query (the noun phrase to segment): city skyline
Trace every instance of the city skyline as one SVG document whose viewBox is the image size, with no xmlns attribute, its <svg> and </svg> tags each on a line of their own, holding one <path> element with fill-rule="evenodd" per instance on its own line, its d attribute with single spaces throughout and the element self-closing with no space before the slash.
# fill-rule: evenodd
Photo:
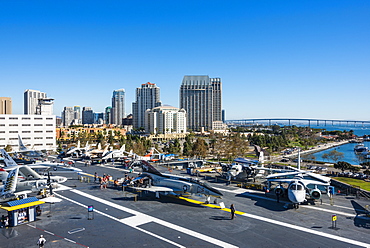
<svg viewBox="0 0 370 248">
<path fill-rule="evenodd" d="M 0 80 L 2 87 L 1 97 L 8 97 L 12 99 L 13 114 L 23 114 L 23 94 L 26 89 L 40 90 L 54 100 L 54 114 L 60 116 L 64 107 L 77 105 L 90 107 L 96 112 L 103 112 L 107 106 L 111 106 L 112 90 L 124 88 L 126 92 L 126 113 L 132 113 L 131 105 L 135 100 L 135 89 L 144 83 L 151 82 L 161 87 L 161 102 L 179 108 L 179 91 L 183 76 L 188 75 L 207 75 L 223 79 L 222 108 L 226 110 L 226 119 L 287 117 L 306 118 L 370 120 L 370 115 L 366 112 L 367 96 L 370 91 L 370 51 L 369 44 L 370 2 L 364 1 L 289 2 L 285 1 L 237 1 L 233 2 L 215 1 L 192 1 L 180 2 L 158 1 L 125 2 L 113 1 L 106 3 L 91 0 L 88 5 L 81 2 L 7 2 L 0 3 L 0 23 L 2 55 L 0 62 Z"/>
</svg>

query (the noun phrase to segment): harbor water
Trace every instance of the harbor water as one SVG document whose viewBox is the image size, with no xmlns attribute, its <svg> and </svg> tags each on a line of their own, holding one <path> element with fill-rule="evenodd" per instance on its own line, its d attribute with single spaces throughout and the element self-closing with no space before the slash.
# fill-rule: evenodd
<svg viewBox="0 0 370 248">
<path fill-rule="evenodd" d="M 332 150 L 336 150 L 343 153 L 344 157 L 343 159 L 340 159 L 340 161 L 344 161 L 349 163 L 353 165 L 358 165 L 363 162 L 370 162 L 370 159 L 364 159 L 362 155 L 360 154 L 357 155 L 354 151 L 354 147 L 359 143 L 348 143 L 343 145 L 325 150 L 313 154 L 316 161 L 321 161 L 330 163 L 334 163 L 337 161 L 329 160 L 324 160 L 322 157 L 323 154 L 328 153 Z M 336 130 L 343 131 L 348 131 L 353 130 L 354 134 L 360 137 L 366 135 L 370 135 L 370 128 L 361 126 L 357 127 L 351 126 L 353 127 L 345 126 L 333 126 L 329 125 L 325 126 L 320 126 L 310 125 L 311 128 L 325 129 L 328 131 L 332 131 Z M 362 142 L 366 147 L 370 148 L 370 142 Z M 304 124 L 299 126 L 305 126 Z"/>
<path fill-rule="evenodd" d="M 370 159 L 364 159 L 362 155 L 360 154 L 356 154 L 354 151 L 354 147 L 359 144 L 357 143 L 347 143 L 340 146 L 336 147 L 335 147 L 315 153 L 311 154 L 316 157 L 315 158 L 316 161 L 321 161 L 331 163 L 339 162 L 328 159 L 323 160 L 322 156 L 323 154 L 328 153 L 333 150 L 337 150 L 338 152 L 342 152 L 344 156 L 344 158 L 339 160 L 340 161 L 344 161 L 349 163 L 353 165 L 358 165 L 363 162 L 369 162 L 370 160 Z M 370 142 L 363 142 L 363 143 L 366 147 L 370 147 Z"/>
</svg>

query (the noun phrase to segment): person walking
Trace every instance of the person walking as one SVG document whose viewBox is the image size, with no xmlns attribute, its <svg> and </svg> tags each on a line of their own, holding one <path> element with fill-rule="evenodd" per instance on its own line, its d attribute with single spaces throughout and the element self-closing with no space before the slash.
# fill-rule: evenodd
<svg viewBox="0 0 370 248">
<path fill-rule="evenodd" d="M 95 172 L 94 177 L 94 182 L 96 182 L 98 178 L 98 174 L 99 173 Z"/>
<path fill-rule="evenodd" d="M 40 235 L 40 239 L 39 237 L 37 244 L 40 248 L 44 248 L 45 242 L 46 244 L 46 239 L 42 236 L 44 235 Z"/>
<path fill-rule="evenodd" d="M 230 209 L 231 215 L 231 219 L 234 219 L 235 217 L 235 212 L 236 212 L 234 204 L 231 204 Z"/>
</svg>

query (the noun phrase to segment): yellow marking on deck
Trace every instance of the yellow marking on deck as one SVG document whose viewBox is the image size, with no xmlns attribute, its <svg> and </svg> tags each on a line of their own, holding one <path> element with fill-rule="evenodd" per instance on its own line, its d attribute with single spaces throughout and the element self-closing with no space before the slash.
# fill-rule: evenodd
<svg viewBox="0 0 370 248">
<path fill-rule="evenodd" d="M 217 205 L 211 204 L 207 204 L 203 202 L 188 198 L 182 197 L 178 197 L 178 198 L 194 204 L 202 205 L 203 206 L 222 210 L 223 211 L 230 212 L 232 211 L 228 208 L 223 208 L 221 209 L 221 207 Z M 241 215 L 245 214 L 245 212 L 237 211 L 235 211 L 235 214 Z M 83 174 L 93 177 L 94 177 L 94 175 L 86 173 Z M 109 180 L 112 181 L 114 180 Z"/>
<path fill-rule="evenodd" d="M 192 199 L 187 198 L 183 197 L 178 197 L 178 198 L 186 201 L 192 203 L 200 205 L 207 207 L 213 208 L 215 209 L 219 209 L 223 211 L 230 212 L 232 211 L 228 208 L 221 208 L 220 206 L 212 204 L 207 204 L 203 202 Z M 235 214 L 241 215 L 245 214 L 245 212 L 237 211 L 236 210 Z"/>
</svg>

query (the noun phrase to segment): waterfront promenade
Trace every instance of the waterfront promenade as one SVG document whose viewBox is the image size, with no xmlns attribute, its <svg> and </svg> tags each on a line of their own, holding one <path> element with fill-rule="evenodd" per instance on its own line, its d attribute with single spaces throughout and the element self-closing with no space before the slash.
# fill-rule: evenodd
<svg viewBox="0 0 370 248">
<path fill-rule="evenodd" d="M 318 152 L 329 149 L 335 147 L 343 145 L 349 143 L 348 139 L 344 141 L 330 142 L 331 143 L 322 144 L 311 148 L 307 150 L 301 150 L 301 156 Z M 291 153 L 292 154 L 285 155 L 273 156 L 270 161 L 273 162 L 277 162 L 281 160 L 283 158 L 296 158 L 298 155 L 298 150 Z"/>
</svg>

